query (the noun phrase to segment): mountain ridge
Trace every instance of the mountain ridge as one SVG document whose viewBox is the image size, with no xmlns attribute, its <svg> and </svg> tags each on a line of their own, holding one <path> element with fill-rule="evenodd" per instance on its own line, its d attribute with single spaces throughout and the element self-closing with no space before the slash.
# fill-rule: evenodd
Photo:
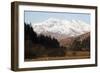
<svg viewBox="0 0 100 73">
<path fill-rule="evenodd" d="M 63 37 L 75 37 L 81 35 L 90 31 L 90 25 L 80 20 L 70 20 L 72 21 L 58 19 L 54 18 L 50 18 L 40 23 L 33 23 L 32 26 L 35 32 L 37 32 L 37 34 L 42 34 L 48 36 L 55 37 L 53 38 L 59 39 Z"/>
</svg>

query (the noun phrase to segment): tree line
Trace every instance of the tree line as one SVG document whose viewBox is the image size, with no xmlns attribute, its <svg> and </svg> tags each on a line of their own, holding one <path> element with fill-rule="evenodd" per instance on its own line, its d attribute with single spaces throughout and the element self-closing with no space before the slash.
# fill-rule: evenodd
<svg viewBox="0 0 100 73">
<path fill-rule="evenodd" d="M 32 59 L 33 58 L 37 58 L 41 56 L 45 56 L 44 55 L 51 57 L 58 56 L 64 56 L 65 54 L 65 50 L 62 48 L 61 47 L 58 41 L 56 40 L 58 39 L 52 38 L 50 37 L 52 36 L 45 36 L 41 34 L 37 34 L 32 27 L 31 24 L 28 24 L 24 23 L 24 31 L 25 43 L 24 47 L 25 45 L 25 60 L 27 58 Z"/>
<path fill-rule="evenodd" d="M 59 42 L 56 40 L 58 39 L 52 38 L 49 36 L 45 36 L 41 34 L 39 35 L 35 32 L 31 25 L 32 24 L 26 24 L 25 22 L 25 40 L 31 40 L 33 42 L 31 43 L 40 44 L 42 45 L 46 48 L 59 48 L 60 46 Z"/>
</svg>

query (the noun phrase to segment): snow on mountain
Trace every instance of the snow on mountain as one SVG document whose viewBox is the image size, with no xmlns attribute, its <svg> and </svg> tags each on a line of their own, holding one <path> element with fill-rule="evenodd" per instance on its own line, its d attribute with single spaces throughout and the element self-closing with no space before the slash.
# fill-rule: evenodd
<svg viewBox="0 0 100 73">
<path fill-rule="evenodd" d="M 37 34 L 41 34 L 48 35 L 55 37 L 59 37 L 63 36 L 72 37 L 80 35 L 90 31 L 90 25 L 80 20 L 74 20 L 68 21 L 70 20 L 63 20 L 54 18 L 50 18 L 40 23 L 33 23 L 32 26 L 35 32 L 37 32 Z M 54 35 L 55 34 L 57 35 Z"/>
</svg>

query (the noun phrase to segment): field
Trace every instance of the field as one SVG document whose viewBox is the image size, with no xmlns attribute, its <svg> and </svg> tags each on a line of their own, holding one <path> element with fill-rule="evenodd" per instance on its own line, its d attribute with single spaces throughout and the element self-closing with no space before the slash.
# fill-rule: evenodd
<svg viewBox="0 0 100 73">
<path fill-rule="evenodd" d="M 66 60 L 71 59 L 69 60 L 74 59 L 85 59 L 90 58 L 90 52 L 88 51 L 68 51 L 70 52 L 66 52 L 66 55 L 62 57 L 50 57 L 46 56 L 42 57 L 39 57 L 35 59 L 25 59 L 25 61 L 40 61 L 53 60 Z"/>
</svg>

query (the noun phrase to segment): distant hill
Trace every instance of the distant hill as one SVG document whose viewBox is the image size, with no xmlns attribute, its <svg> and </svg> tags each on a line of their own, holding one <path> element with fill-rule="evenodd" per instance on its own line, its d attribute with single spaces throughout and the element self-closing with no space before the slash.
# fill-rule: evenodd
<svg viewBox="0 0 100 73">
<path fill-rule="evenodd" d="M 62 46 L 63 46 L 69 49 L 73 49 L 74 50 L 76 46 L 78 48 L 76 49 L 85 50 L 90 50 L 90 32 L 87 32 L 87 33 L 80 35 L 76 37 L 72 37 L 60 40 L 59 42 L 61 47 Z"/>
</svg>

